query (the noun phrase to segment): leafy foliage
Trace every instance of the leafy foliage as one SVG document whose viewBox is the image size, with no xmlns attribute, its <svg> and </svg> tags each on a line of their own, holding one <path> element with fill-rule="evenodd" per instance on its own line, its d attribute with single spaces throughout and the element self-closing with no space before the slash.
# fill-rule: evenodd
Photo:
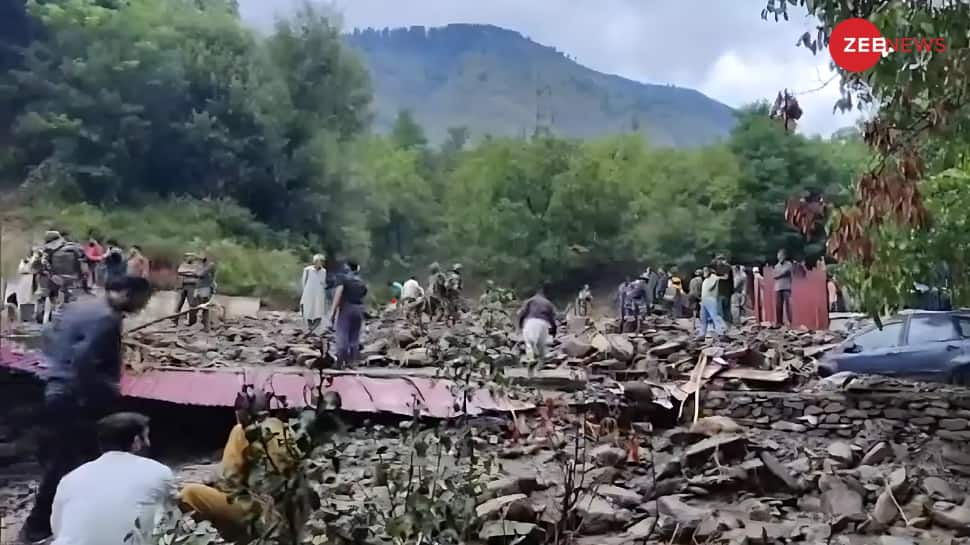
<svg viewBox="0 0 970 545">
<path fill-rule="evenodd" d="M 812 1 L 769 0 L 761 16 L 789 19 L 790 4 L 802 7 L 820 21 L 817 34 L 805 33 L 798 42 L 816 53 L 826 50 L 832 30 L 842 19 L 863 17 L 874 23 L 885 37 L 911 37 L 942 38 L 946 44 L 946 52 L 927 50 L 896 53 L 882 57 L 873 69 L 858 74 L 839 69 L 842 97 L 834 106 L 845 111 L 861 104 L 875 104 L 878 108 L 876 116 L 864 126 L 863 136 L 879 158 L 858 180 L 854 204 L 839 211 L 833 219 L 829 249 L 833 255 L 862 266 L 846 277 L 863 295 L 866 310 L 874 313 L 899 306 L 901 294 L 915 281 L 932 281 L 926 268 L 945 268 L 958 276 L 959 259 L 933 253 L 933 246 L 918 246 L 922 258 L 901 263 L 885 263 L 880 261 L 899 258 L 900 244 L 911 250 L 905 240 L 921 239 L 932 219 L 920 182 L 934 172 L 957 166 L 964 161 L 970 125 L 967 121 L 967 98 L 970 92 L 970 6 L 966 2 L 950 0 L 940 2 L 900 1 L 858 3 L 839 0 Z M 883 244 L 897 247 L 880 248 Z"/>
</svg>

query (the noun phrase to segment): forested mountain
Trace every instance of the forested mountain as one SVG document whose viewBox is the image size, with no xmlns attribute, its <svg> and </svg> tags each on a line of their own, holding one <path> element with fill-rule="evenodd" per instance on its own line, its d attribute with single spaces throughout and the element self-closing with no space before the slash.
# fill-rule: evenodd
<svg viewBox="0 0 970 545">
<path fill-rule="evenodd" d="M 706 144 L 726 136 L 734 124 L 734 114 L 729 107 L 694 90 L 667 85 L 645 84 L 585 68 L 554 48 L 538 44 L 516 32 L 489 25 L 454 24 L 439 28 L 412 27 L 408 29 L 356 30 L 345 40 L 361 53 L 373 81 L 376 108 L 375 129 L 387 132 L 400 109 L 411 109 L 432 142 L 444 141 L 449 127 L 467 126 L 473 135 L 514 136 L 532 135 L 538 125 L 559 136 L 588 138 L 627 132 L 642 132 L 654 145 L 688 147 Z"/>
</svg>

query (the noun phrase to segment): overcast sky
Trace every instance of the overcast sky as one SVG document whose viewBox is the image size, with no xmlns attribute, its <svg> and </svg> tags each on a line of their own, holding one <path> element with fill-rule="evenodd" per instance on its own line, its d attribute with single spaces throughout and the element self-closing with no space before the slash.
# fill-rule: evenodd
<svg viewBox="0 0 970 545">
<path fill-rule="evenodd" d="M 830 134 L 833 130 L 852 124 L 859 114 L 832 114 L 832 106 L 838 97 L 838 80 L 832 80 L 827 51 L 814 57 L 809 50 L 794 44 L 805 30 L 814 30 L 814 22 L 800 12 L 788 22 L 763 21 L 760 16 L 766 0 L 339 0 L 327 3 L 342 14 L 345 31 L 358 27 L 440 26 L 452 23 L 492 24 L 515 30 L 540 43 L 555 47 L 592 69 L 650 83 L 670 83 L 698 90 L 735 108 L 764 97 L 772 99 L 784 87 L 796 92 L 804 112 L 799 129 L 806 134 Z M 266 28 L 278 14 L 292 8 L 300 0 L 240 0 L 242 15 L 249 23 Z"/>
</svg>

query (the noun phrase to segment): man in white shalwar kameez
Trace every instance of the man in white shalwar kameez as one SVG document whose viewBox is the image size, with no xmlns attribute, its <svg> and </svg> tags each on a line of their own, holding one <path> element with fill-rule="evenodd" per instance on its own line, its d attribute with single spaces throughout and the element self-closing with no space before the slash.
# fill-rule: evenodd
<svg viewBox="0 0 970 545">
<path fill-rule="evenodd" d="M 550 337 L 555 338 L 557 328 L 555 307 L 545 296 L 545 286 L 539 288 L 535 295 L 525 302 L 518 315 L 518 322 L 525 346 L 525 362 L 528 366 L 528 372 L 530 377 L 534 376 L 536 369 L 541 369 L 544 362 L 546 350 L 550 341 Z"/>
<path fill-rule="evenodd" d="M 313 263 L 304 269 L 302 279 L 302 293 L 300 303 L 300 310 L 310 332 L 316 332 L 326 319 L 326 276 L 327 272 L 324 266 L 325 259 L 323 255 L 318 254 L 313 257 Z"/>
</svg>

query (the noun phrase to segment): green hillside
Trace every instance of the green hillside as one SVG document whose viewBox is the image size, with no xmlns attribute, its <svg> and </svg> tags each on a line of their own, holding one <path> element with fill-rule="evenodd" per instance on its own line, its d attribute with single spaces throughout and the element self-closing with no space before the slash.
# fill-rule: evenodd
<svg viewBox="0 0 970 545">
<path fill-rule="evenodd" d="M 735 121 L 732 109 L 692 89 L 643 83 L 597 72 L 575 62 L 558 50 L 534 42 L 516 32 L 488 25 L 455 24 L 439 28 L 413 27 L 409 29 L 357 30 L 345 37 L 348 43 L 361 53 L 373 80 L 376 106 L 375 128 L 386 132 L 400 109 L 411 109 L 433 142 L 443 141 L 449 127 L 466 125 L 474 135 L 515 136 L 532 133 L 538 124 L 561 136 L 588 138 L 635 130 L 644 133 L 655 145 L 685 147 L 704 145 L 727 135 Z"/>
</svg>

